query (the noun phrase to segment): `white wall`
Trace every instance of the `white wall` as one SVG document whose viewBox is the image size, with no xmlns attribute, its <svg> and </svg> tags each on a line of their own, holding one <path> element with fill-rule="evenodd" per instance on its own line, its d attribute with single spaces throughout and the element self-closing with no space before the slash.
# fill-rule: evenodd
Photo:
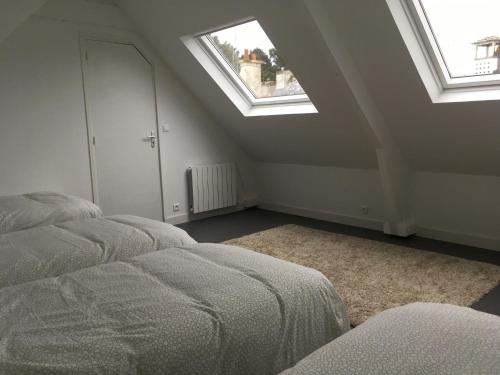
<svg viewBox="0 0 500 375">
<path fill-rule="evenodd" d="M 422 236 L 493 249 L 500 250 L 500 177 L 418 172 L 413 175 L 413 210 L 419 227 L 418 232 Z"/>
<path fill-rule="evenodd" d="M 32 17 L 0 46 L 0 195 L 48 189 L 70 193 L 91 199 L 90 175 L 86 137 L 86 131 L 77 29 L 72 25 Z"/>
<path fill-rule="evenodd" d="M 378 171 L 373 170 L 281 164 L 258 163 L 256 167 L 259 180 L 259 198 L 261 207 L 283 212 L 380 230 L 385 219 L 381 181 Z M 419 172 L 412 175 L 412 206 L 419 236 L 496 250 L 500 250 L 500 177 L 465 175 L 442 173 Z M 367 215 L 362 215 L 361 205 L 368 205 L 369 211 Z"/>
<path fill-rule="evenodd" d="M 175 78 L 172 73 L 162 66 L 157 72 L 159 85 L 158 86 L 159 111 L 159 119 L 160 129 L 163 125 L 168 129 L 168 133 L 160 132 L 160 138 L 163 164 L 166 171 L 164 182 L 166 192 L 168 217 L 179 216 L 170 222 L 178 222 L 187 220 L 188 194 L 185 171 L 191 165 L 229 161 L 237 161 L 240 174 L 239 189 L 240 201 L 247 201 L 256 202 L 256 197 L 254 175 L 254 165 L 235 145 L 226 135 L 220 127 L 216 126 L 211 118 Z M 180 202 L 181 212 L 173 214 L 172 207 L 174 202 Z"/>
<path fill-rule="evenodd" d="M 385 215 L 384 210 L 384 198 L 379 174 L 377 170 L 358 169 L 282 164 L 257 163 L 256 167 L 259 184 L 259 206 L 270 209 L 353 225 L 382 230 Z M 366 215 L 362 213 L 361 206 L 367 206 L 369 211 Z"/>
<path fill-rule="evenodd" d="M 32 14 L 46 2 L 46 0 L 2 0 L 0 11 L 0 43 Z"/>
<path fill-rule="evenodd" d="M 172 204 L 179 201 L 181 208 L 179 221 L 186 219 L 188 210 L 185 170 L 188 165 L 232 160 L 238 163 L 246 190 L 244 198 L 255 198 L 252 164 L 246 156 L 214 121 L 148 46 L 135 32 L 135 28 L 116 7 L 74 0 L 51 0 L 6 39 L 0 48 L 0 195 L 13 194 L 44 189 L 62 191 L 91 199 L 90 174 L 79 44 L 79 32 L 108 37 L 119 37 L 136 41 L 154 61 L 157 73 L 159 123 L 169 128 L 169 132 L 161 134 L 160 141 L 164 171 L 167 216 L 173 216 Z"/>
</svg>

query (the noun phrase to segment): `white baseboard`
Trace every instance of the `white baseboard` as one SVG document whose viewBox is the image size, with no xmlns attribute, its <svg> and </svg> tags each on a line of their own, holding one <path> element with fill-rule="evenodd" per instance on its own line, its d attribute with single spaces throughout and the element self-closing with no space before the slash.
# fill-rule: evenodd
<svg viewBox="0 0 500 375">
<path fill-rule="evenodd" d="M 414 222 L 411 218 L 407 220 L 403 221 L 394 224 L 389 222 L 384 222 L 384 233 L 387 234 L 402 237 L 408 237 L 412 235 L 416 234 L 416 227 Z"/>
<path fill-rule="evenodd" d="M 247 207 L 243 205 L 238 205 L 238 206 L 221 209 L 212 211 L 208 211 L 203 213 L 197 214 L 191 214 L 185 213 L 168 217 L 166 218 L 165 222 L 174 225 L 182 224 L 187 222 L 199 220 L 204 219 L 211 217 L 229 214 L 244 210 Z"/>
<path fill-rule="evenodd" d="M 181 214 L 179 215 L 171 216 L 167 218 L 166 218 L 165 222 L 174 225 L 176 225 L 188 222 L 189 220 L 189 215 L 187 214 Z"/>
<path fill-rule="evenodd" d="M 421 227 L 417 227 L 417 235 L 421 237 L 427 238 L 469 246 L 498 251 L 500 251 L 500 238 L 485 237 L 483 236 L 468 234 L 454 232 L 438 229 Z"/>
<path fill-rule="evenodd" d="M 324 211 L 307 209 L 308 208 L 297 207 L 278 204 L 265 202 L 259 202 L 258 206 L 263 209 L 285 213 L 300 216 L 337 223 L 382 231 L 384 227 L 384 221 L 362 217 L 351 216 Z"/>
<path fill-rule="evenodd" d="M 383 231 L 384 229 L 384 222 L 380 220 L 345 215 L 329 212 L 285 205 L 265 202 L 260 202 L 258 206 L 263 209 L 316 219 L 348 225 Z M 426 228 L 416 226 L 416 235 L 427 238 L 474 247 L 493 250 L 500 251 L 500 238 L 492 238 L 475 235 L 452 232 L 438 229 Z"/>
<path fill-rule="evenodd" d="M 375 230 L 384 231 L 384 222 L 381 220 L 344 215 L 320 210 L 313 210 L 305 208 L 265 202 L 261 202 L 257 205 L 263 209 L 332 222 Z M 452 232 L 444 230 L 417 226 L 416 230 L 416 234 L 421 237 L 469 246 L 498 251 L 500 251 L 500 238 L 494 238 L 468 234 Z M 228 209 L 215 211 L 197 215 L 182 214 L 166 218 L 166 222 L 175 225 L 210 217 L 222 215 L 243 210 L 245 207 L 239 206 Z"/>
</svg>

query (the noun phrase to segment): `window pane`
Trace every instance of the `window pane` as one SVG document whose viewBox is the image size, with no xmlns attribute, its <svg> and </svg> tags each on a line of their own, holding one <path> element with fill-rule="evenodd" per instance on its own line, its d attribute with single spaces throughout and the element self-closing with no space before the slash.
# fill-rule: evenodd
<svg viewBox="0 0 500 375">
<path fill-rule="evenodd" d="M 208 38 L 233 69 L 256 98 L 266 98 L 306 94 L 299 83 L 276 50 L 274 46 L 256 20 L 207 34 Z"/>
<path fill-rule="evenodd" d="M 500 0 L 419 0 L 423 8 L 447 66 L 450 76 L 454 78 L 496 74 L 500 73 Z"/>
</svg>

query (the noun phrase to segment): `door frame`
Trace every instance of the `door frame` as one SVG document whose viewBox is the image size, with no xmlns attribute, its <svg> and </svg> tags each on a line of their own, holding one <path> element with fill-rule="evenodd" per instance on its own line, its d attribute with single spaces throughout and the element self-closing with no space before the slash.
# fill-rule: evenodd
<svg viewBox="0 0 500 375">
<path fill-rule="evenodd" d="M 150 65 L 152 74 L 152 87 L 154 95 L 155 128 L 157 136 L 156 138 L 157 144 L 157 153 L 159 169 L 160 198 L 161 204 L 162 220 L 165 222 L 167 216 L 165 204 L 166 198 L 164 194 L 164 188 L 163 175 L 164 169 L 161 156 L 161 145 L 158 108 L 158 104 L 157 77 L 155 64 L 152 58 L 148 56 L 133 38 L 125 38 L 114 36 L 101 36 L 89 33 L 80 32 L 79 36 L 79 40 L 82 80 L 83 95 L 86 126 L 89 157 L 90 174 L 92 195 L 93 201 L 96 205 L 100 204 L 97 173 L 97 163 L 94 138 L 94 127 L 92 123 L 91 109 L 89 103 L 88 97 L 89 75 L 88 56 L 87 51 L 89 41 L 133 46 L 146 62 Z"/>
</svg>

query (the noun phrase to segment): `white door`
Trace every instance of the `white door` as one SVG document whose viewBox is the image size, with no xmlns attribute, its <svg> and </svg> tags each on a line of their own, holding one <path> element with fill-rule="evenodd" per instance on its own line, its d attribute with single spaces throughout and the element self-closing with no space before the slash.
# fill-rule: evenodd
<svg viewBox="0 0 500 375">
<path fill-rule="evenodd" d="M 87 40 L 85 48 L 85 86 L 93 178 L 96 201 L 101 207 L 105 215 L 122 214 L 130 214 L 159 220 L 163 220 L 163 212 L 157 132 L 156 103 L 152 66 L 133 45 L 99 41 Z"/>
</svg>

